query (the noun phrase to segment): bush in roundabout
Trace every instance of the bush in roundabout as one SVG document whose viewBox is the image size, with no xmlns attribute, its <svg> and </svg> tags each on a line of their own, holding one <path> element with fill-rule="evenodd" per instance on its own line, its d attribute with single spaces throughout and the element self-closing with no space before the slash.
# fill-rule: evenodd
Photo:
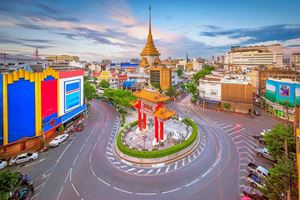
<svg viewBox="0 0 300 200">
<path fill-rule="evenodd" d="M 161 150 L 145 151 L 140 151 L 133 149 L 132 149 L 127 146 L 122 142 L 122 138 L 126 127 L 133 127 L 137 125 L 137 121 L 132 122 L 125 127 L 121 129 L 117 137 L 117 148 L 123 153 L 129 156 L 140 158 L 158 158 L 170 155 L 178 152 L 184 149 L 190 145 L 196 140 L 198 133 L 198 127 L 194 121 L 190 119 L 186 118 L 181 121 L 187 125 L 192 127 L 192 133 L 190 137 L 186 140 L 179 144 L 173 146 L 169 148 Z"/>
</svg>

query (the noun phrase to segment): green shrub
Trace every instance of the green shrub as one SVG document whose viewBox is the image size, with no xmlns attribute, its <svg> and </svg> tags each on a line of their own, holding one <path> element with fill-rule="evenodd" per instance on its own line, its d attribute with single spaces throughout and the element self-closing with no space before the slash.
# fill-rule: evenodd
<svg viewBox="0 0 300 200">
<path fill-rule="evenodd" d="M 226 109 L 230 109 L 231 105 L 230 103 L 223 103 L 223 107 Z"/>
<path fill-rule="evenodd" d="M 186 117 L 183 121 L 185 124 L 192 127 L 192 133 L 190 137 L 186 140 L 179 144 L 173 146 L 169 148 L 161 150 L 145 151 L 139 151 L 131 149 L 124 144 L 123 144 L 122 140 L 125 128 L 127 127 L 125 127 L 121 129 L 117 137 L 117 146 L 120 151 L 125 154 L 129 156 L 140 158 L 158 158 L 170 155 L 178 152 L 184 149 L 190 145 L 196 140 L 198 133 L 198 127 L 196 123 L 192 120 L 187 118 Z M 131 127 L 137 125 L 138 121 L 134 121 L 127 125 Z"/>
<path fill-rule="evenodd" d="M 58 129 L 58 131 L 62 132 L 63 130 L 64 132 L 64 126 L 62 125 L 60 125 Z"/>
</svg>

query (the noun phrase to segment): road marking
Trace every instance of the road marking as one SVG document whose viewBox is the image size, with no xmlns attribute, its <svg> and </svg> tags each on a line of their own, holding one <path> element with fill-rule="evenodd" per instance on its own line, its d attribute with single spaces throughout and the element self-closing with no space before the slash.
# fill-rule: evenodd
<svg viewBox="0 0 300 200">
<path fill-rule="evenodd" d="M 219 127 L 222 128 L 224 129 L 229 127 L 233 125 L 231 124 L 228 125 L 223 127 Z"/>
<path fill-rule="evenodd" d="M 59 199 L 63 189 L 63 186 L 62 186 L 59 193 L 57 197 L 57 200 Z"/>
<path fill-rule="evenodd" d="M 144 196 L 151 195 L 156 195 L 158 193 L 136 193 L 136 195 L 146 195 Z"/>
<path fill-rule="evenodd" d="M 225 123 L 215 123 L 217 126 L 221 126 L 227 124 Z"/>
<path fill-rule="evenodd" d="M 26 163 L 25 168 L 28 167 L 32 166 L 41 162 L 42 162 L 48 158 L 44 158 L 40 160 L 39 161 L 30 163 L 31 164 L 27 164 Z"/>
<path fill-rule="evenodd" d="M 80 197 L 80 196 L 78 192 L 72 182 L 71 184 L 72 186 L 77 195 Z"/>
<path fill-rule="evenodd" d="M 31 198 L 32 200 L 38 197 L 40 193 L 41 192 L 37 193 L 32 197 Z"/>
<path fill-rule="evenodd" d="M 150 174 L 153 170 L 152 168 L 151 170 L 150 170 L 145 174 Z"/>
<path fill-rule="evenodd" d="M 173 192 L 180 190 L 181 190 L 181 188 L 178 188 L 170 190 L 162 192 L 160 193 L 165 194 Z"/>
<path fill-rule="evenodd" d="M 157 175 L 161 170 L 161 168 L 159 168 L 156 172 Z"/>
<path fill-rule="evenodd" d="M 228 135 L 230 136 L 234 134 L 242 131 L 246 129 L 245 128 L 241 128 L 243 129 L 240 129 L 236 131 L 232 132 L 229 134 Z"/>
<path fill-rule="evenodd" d="M 175 164 L 174 170 L 178 169 L 177 168 L 178 162 L 178 160 Z"/>
<path fill-rule="evenodd" d="M 97 179 L 101 181 L 103 183 L 110 187 L 111 185 L 100 178 L 98 176 Z"/>
<path fill-rule="evenodd" d="M 89 164 L 91 164 L 92 154 L 93 156 L 92 152 L 89 157 Z"/>
<path fill-rule="evenodd" d="M 111 160 L 115 160 L 115 158 L 111 157 L 107 157 Z"/>
<path fill-rule="evenodd" d="M 125 193 L 132 194 L 132 192 L 128 191 L 115 187 L 112 187 L 117 190 Z"/>
<path fill-rule="evenodd" d="M 71 169 L 68 171 L 67 177 L 66 175 L 64 183 L 65 181 L 65 184 L 70 173 Z"/>
<path fill-rule="evenodd" d="M 122 166 L 120 166 L 120 168 L 124 168 L 128 166 L 124 165 Z"/>
<path fill-rule="evenodd" d="M 140 173 L 144 171 L 144 169 L 142 169 L 137 172 L 138 173 Z"/>
<path fill-rule="evenodd" d="M 171 167 L 172 164 L 169 164 L 168 167 L 167 167 L 165 172 L 167 173 L 168 172 L 170 167 Z"/>
<path fill-rule="evenodd" d="M 92 151 L 93 153 L 96 147 L 97 143 L 95 143 L 93 147 Z"/>
<path fill-rule="evenodd" d="M 182 161 L 182 166 L 185 166 L 185 157 Z"/>
<path fill-rule="evenodd" d="M 43 183 L 35 187 L 35 190 L 39 190 L 37 189 L 39 188 L 46 184 L 46 182 Z"/>
<path fill-rule="evenodd" d="M 198 181 L 199 181 L 198 177 L 197 179 L 193 181 L 188 184 L 185 185 L 185 187 L 189 187 L 190 186 Z"/>
<path fill-rule="evenodd" d="M 245 154 L 249 156 L 250 158 L 254 157 L 252 156 L 246 151 L 244 152 L 240 152 L 240 155 Z"/>
<path fill-rule="evenodd" d="M 232 139 L 234 140 L 242 136 L 242 135 L 239 134 L 239 135 L 234 136 Z"/>
<path fill-rule="evenodd" d="M 245 142 L 244 140 L 239 140 L 241 141 L 236 141 L 235 144 L 237 144 Z"/>
<path fill-rule="evenodd" d="M 202 178 L 208 174 L 212 169 L 211 167 L 210 169 L 201 176 Z"/>
<path fill-rule="evenodd" d="M 113 155 L 112 156 L 114 155 L 110 152 L 105 152 L 109 155 Z"/>
<path fill-rule="evenodd" d="M 235 127 L 225 130 L 226 133 L 232 130 L 239 128 L 240 127 L 236 127 L 235 125 Z"/>
<path fill-rule="evenodd" d="M 129 172 L 135 170 L 135 168 L 132 168 L 128 170 L 126 171 Z"/>
<path fill-rule="evenodd" d="M 76 162 L 78 157 L 78 154 L 77 154 L 75 159 L 73 163 L 73 167 Z"/>
<path fill-rule="evenodd" d="M 189 155 L 188 157 L 188 161 L 191 162 L 191 159 Z"/>
<path fill-rule="evenodd" d="M 108 150 L 112 151 L 111 147 L 107 147 Z"/>
<path fill-rule="evenodd" d="M 113 164 L 120 164 L 120 162 L 116 161 L 118 162 L 113 162 Z"/>
<path fill-rule="evenodd" d="M 86 143 L 84 143 L 79 152 L 80 154 L 83 149 Z"/>
<path fill-rule="evenodd" d="M 70 168 L 70 182 L 72 182 L 72 169 L 74 168 Z"/>
</svg>

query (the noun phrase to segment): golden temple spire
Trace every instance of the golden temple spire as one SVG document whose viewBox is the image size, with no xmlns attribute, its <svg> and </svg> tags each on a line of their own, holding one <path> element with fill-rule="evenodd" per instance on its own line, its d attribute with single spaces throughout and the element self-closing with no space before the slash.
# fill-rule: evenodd
<svg viewBox="0 0 300 200">
<path fill-rule="evenodd" d="M 151 4 L 149 7 L 149 31 L 147 39 L 147 42 L 143 50 L 140 55 L 143 56 L 159 56 L 160 54 L 158 50 L 156 48 L 153 41 L 151 26 Z"/>
</svg>

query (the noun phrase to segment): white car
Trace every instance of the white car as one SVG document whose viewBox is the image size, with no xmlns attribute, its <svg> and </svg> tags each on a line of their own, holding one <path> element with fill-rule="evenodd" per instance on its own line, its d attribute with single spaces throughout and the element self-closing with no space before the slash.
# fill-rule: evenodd
<svg viewBox="0 0 300 200">
<path fill-rule="evenodd" d="M 68 134 L 64 134 L 60 135 L 54 138 L 49 144 L 50 147 L 56 147 L 60 144 L 64 142 L 68 137 Z"/>
<path fill-rule="evenodd" d="M 26 162 L 36 160 L 38 157 L 39 156 L 38 153 L 22 153 L 24 154 L 19 154 L 19 155 L 13 158 L 9 161 L 9 165 L 11 166 L 12 165 L 20 164 Z"/>
<path fill-rule="evenodd" d="M 7 162 L 5 161 L 0 160 L 0 170 L 6 167 L 7 166 Z"/>
</svg>

